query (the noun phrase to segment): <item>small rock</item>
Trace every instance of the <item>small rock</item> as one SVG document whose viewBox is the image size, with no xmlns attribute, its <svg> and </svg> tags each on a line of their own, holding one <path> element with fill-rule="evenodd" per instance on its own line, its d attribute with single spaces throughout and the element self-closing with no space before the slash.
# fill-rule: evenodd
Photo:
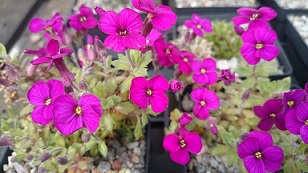
<svg viewBox="0 0 308 173">
<path fill-rule="evenodd" d="M 106 155 L 107 160 L 111 161 L 115 159 L 115 153 L 114 149 L 109 149 L 107 153 L 107 157 Z"/>
<path fill-rule="evenodd" d="M 137 142 L 132 142 L 128 144 L 127 146 L 128 150 L 129 148 L 130 150 L 135 148 L 138 147 L 139 143 Z"/>
<path fill-rule="evenodd" d="M 120 155 L 126 151 L 126 147 L 121 147 L 117 149 L 116 152 L 117 155 Z"/>
<path fill-rule="evenodd" d="M 221 162 L 221 160 L 218 156 L 214 156 L 217 161 L 220 162 Z"/>
<path fill-rule="evenodd" d="M 129 161 L 127 163 L 126 161 L 126 166 L 127 164 L 128 168 L 132 168 L 133 167 L 133 163 Z"/>
<path fill-rule="evenodd" d="M 132 162 L 137 163 L 139 163 L 139 157 L 136 155 L 132 155 L 131 160 L 132 158 Z"/>
<path fill-rule="evenodd" d="M 211 166 L 215 168 L 218 167 L 219 163 L 214 159 L 212 158 L 210 162 Z"/>
<path fill-rule="evenodd" d="M 206 167 L 203 165 L 197 165 L 196 170 L 197 173 L 206 173 Z"/>
<path fill-rule="evenodd" d="M 133 172 L 129 169 L 127 169 L 126 168 L 125 173 L 131 173 Z"/>
<path fill-rule="evenodd" d="M 110 163 L 105 161 L 101 161 L 98 166 L 97 168 L 101 171 L 99 172 L 105 172 L 111 168 L 111 164 Z"/>
<path fill-rule="evenodd" d="M 220 173 L 225 173 L 226 172 L 224 166 L 223 165 L 219 165 L 218 169 Z"/>
<path fill-rule="evenodd" d="M 122 167 L 122 164 L 120 160 L 114 160 L 112 163 L 112 169 L 115 170 L 119 171 Z"/>
<path fill-rule="evenodd" d="M 116 140 L 113 140 L 112 144 L 111 144 L 114 149 L 119 149 L 121 146 L 120 142 Z"/>
<path fill-rule="evenodd" d="M 135 154 L 139 156 L 141 155 L 141 149 L 139 147 L 136 147 L 136 149 L 135 147 L 133 151 L 134 153 Z"/>
<path fill-rule="evenodd" d="M 126 162 L 129 158 L 127 153 L 125 152 L 124 152 L 120 155 L 120 159 L 122 162 Z"/>
<path fill-rule="evenodd" d="M 136 173 L 141 173 L 144 172 L 139 169 L 135 169 L 131 172 Z"/>
<path fill-rule="evenodd" d="M 196 159 L 198 163 L 201 163 L 202 161 L 203 156 L 202 158 L 202 156 L 204 155 L 196 155 Z"/>
<path fill-rule="evenodd" d="M 144 144 L 140 144 L 140 149 L 143 151 L 147 150 L 146 149 L 146 145 Z"/>
</svg>

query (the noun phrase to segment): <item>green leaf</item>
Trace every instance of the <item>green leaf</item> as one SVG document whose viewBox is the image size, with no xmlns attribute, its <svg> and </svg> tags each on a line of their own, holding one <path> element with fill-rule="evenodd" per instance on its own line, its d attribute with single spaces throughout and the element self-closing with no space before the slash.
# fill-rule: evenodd
<svg viewBox="0 0 308 173">
<path fill-rule="evenodd" d="M 307 166 L 306 161 L 302 162 L 300 160 L 296 160 L 295 163 L 297 167 L 298 168 L 303 171 L 306 172 L 308 172 L 308 164 Z"/>
<path fill-rule="evenodd" d="M 107 131 L 111 132 L 113 129 L 114 123 L 115 123 L 112 117 L 108 112 L 107 114 L 106 114 L 101 117 L 101 122 L 102 126 L 106 128 Z"/>
<path fill-rule="evenodd" d="M 235 140 L 234 136 L 230 133 L 225 131 L 223 131 L 219 133 L 221 135 L 219 135 L 222 139 L 225 144 L 230 146 L 234 146 L 235 144 Z"/>
<path fill-rule="evenodd" d="M 253 66 L 248 65 L 243 63 L 243 64 L 238 65 L 235 71 L 236 71 L 236 74 L 237 72 L 239 76 L 243 77 L 247 77 L 251 75 L 252 73 Z"/>
<path fill-rule="evenodd" d="M 131 70 L 131 66 L 129 62 L 127 57 L 126 56 L 122 54 L 118 54 L 119 59 L 117 60 L 112 61 L 112 63 L 111 63 L 114 67 L 115 69 L 120 70 L 129 71 Z"/>
<path fill-rule="evenodd" d="M 141 139 L 139 138 L 143 136 L 142 130 L 142 127 L 140 117 L 137 117 L 137 121 L 134 131 L 134 135 L 136 139 L 136 140 Z"/>
<path fill-rule="evenodd" d="M 115 78 L 110 78 L 112 79 L 108 79 L 108 81 L 104 81 L 103 86 L 103 87 L 106 91 L 107 96 L 113 95 L 116 89 L 117 89 L 117 85 L 116 80 Z"/>
<path fill-rule="evenodd" d="M 141 117 L 141 121 L 142 127 L 145 127 L 148 123 L 148 116 L 143 112 Z"/>
<path fill-rule="evenodd" d="M 148 76 L 148 71 L 147 70 L 149 69 L 145 68 L 136 67 L 133 72 L 134 75 L 137 76 Z"/>
<path fill-rule="evenodd" d="M 105 98 L 106 94 L 106 90 L 105 92 L 103 84 L 102 82 L 98 82 L 93 90 L 93 94 L 100 98 L 101 99 Z"/>
<path fill-rule="evenodd" d="M 150 62 L 152 62 L 152 55 L 151 51 L 147 51 L 144 55 L 143 53 L 142 55 L 139 62 L 138 62 L 137 66 L 141 68 L 146 67 L 147 67 Z M 137 53 L 138 51 L 140 55 L 140 53 L 138 50 Z"/>
<path fill-rule="evenodd" d="M 92 138 L 91 136 L 90 140 L 90 142 L 89 140 L 86 144 L 85 142 L 86 151 L 88 151 L 92 148 L 96 146 L 96 141 L 93 136 Z"/>
<path fill-rule="evenodd" d="M 241 83 L 241 87 L 244 89 L 249 89 L 254 87 L 256 80 L 255 82 L 255 78 L 248 78 L 242 81 L 244 82 Z"/>
<path fill-rule="evenodd" d="M 129 101 L 124 101 L 126 102 L 122 102 L 118 104 L 115 108 L 116 110 L 126 115 L 127 115 L 133 111 L 134 111 L 135 107 L 135 105 Z"/>
<path fill-rule="evenodd" d="M 278 69 L 280 69 L 276 66 L 278 66 L 278 61 L 276 60 L 275 60 L 268 62 L 264 62 L 264 61 L 260 63 L 257 64 L 255 73 L 256 73 L 257 76 L 260 76 L 267 77 L 271 75 L 276 73 L 276 74 L 278 73 Z"/>
<path fill-rule="evenodd" d="M 118 104 L 119 104 L 120 100 L 121 102 L 121 97 L 119 96 L 113 95 L 107 98 L 102 100 L 102 105 L 103 109 L 108 109 L 113 107 Z"/>
<path fill-rule="evenodd" d="M 227 165 L 231 167 L 233 165 L 238 162 L 239 159 L 237 153 L 234 151 L 232 150 L 226 153 L 226 157 Z"/>
<path fill-rule="evenodd" d="M 28 104 L 27 106 L 23 107 L 19 114 L 23 116 L 24 115 L 29 115 L 27 114 L 31 113 L 31 111 L 32 111 L 34 107 L 32 105 Z"/>
<path fill-rule="evenodd" d="M 230 151 L 230 147 L 225 145 L 219 144 L 218 144 L 214 147 L 212 147 L 214 148 L 210 151 L 211 155 L 216 155 L 221 156 L 229 152 Z"/>
<path fill-rule="evenodd" d="M 290 158 L 286 160 L 283 166 L 283 172 L 286 173 L 294 173 L 299 171 L 296 171 L 297 169 L 295 166 L 294 160 L 291 158 Z"/>
<path fill-rule="evenodd" d="M 131 76 L 128 76 L 122 83 L 120 87 L 120 90 L 122 94 L 128 91 L 131 85 L 132 79 L 135 77 Z"/>
<path fill-rule="evenodd" d="M 0 55 L 7 55 L 7 52 L 5 47 L 1 42 L 0 44 Z"/>
<path fill-rule="evenodd" d="M 98 149 L 101 155 L 105 157 L 107 156 L 108 149 L 106 143 L 103 141 L 102 141 L 98 143 Z"/>
</svg>

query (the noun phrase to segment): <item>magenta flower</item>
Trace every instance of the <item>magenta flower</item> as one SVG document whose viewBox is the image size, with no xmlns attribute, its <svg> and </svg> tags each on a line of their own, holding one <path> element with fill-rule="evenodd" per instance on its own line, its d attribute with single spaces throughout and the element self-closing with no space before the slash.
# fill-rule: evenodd
<svg viewBox="0 0 308 173">
<path fill-rule="evenodd" d="M 149 13 L 147 17 L 148 19 L 146 20 L 151 21 L 151 22 L 154 27 L 159 30 L 164 30 L 162 31 L 169 30 L 176 22 L 177 18 L 176 14 L 172 11 L 170 7 L 164 5 L 160 5 L 156 7 L 154 0 L 132 0 L 132 3 L 135 8 L 141 11 L 143 11 Z"/>
<path fill-rule="evenodd" d="M 234 82 L 235 82 L 235 73 L 230 73 L 232 72 L 228 69 L 224 69 L 226 70 L 222 70 L 221 73 L 220 80 L 222 80 L 226 86 L 228 86 Z"/>
<path fill-rule="evenodd" d="M 219 99 L 215 93 L 205 88 L 196 88 L 198 89 L 194 89 L 191 93 L 191 99 L 195 102 L 193 110 L 194 115 L 198 118 L 202 120 L 204 120 L 208 118 L 209 116 L 209 110 L 215 110 L 219 108 L 220 104 L 220 103 Z"/>
<path fill-rule="evenodd" d="M 192 62 L 195 58 L 196 57 L 193 53 L 185 51 L 186 50 L 184 50 L 180 52 L 181 57 L 178 62 L 179 67 L 178 65 L 180 71 L 188 75 L 192 72 L 191 65 Z"/>
<path fill-rule="evenodd" d="M 40 18 L 36 18 L 32 19 L 29 26 L 29 30 L 33 33 L 35 33 L 39 32 L 43 30 L 48 33 L 61 33 L 63 29 L 63 25 L 62 23 L 63 19 L 60 15 L 59 13 L 55 13 L 52 18 L 45 21 L 44 20 Z"/>
<path fill-rule="evenodd" d="M 163 41 L 165 40 L 159 39 L 161 40 L 157 40 L 154 44 L 155 51 L 157 52 L 157 60 L 161 66 L 170 66 L 179 61 L 181 57 L 180 56 L 180 52 L 176 46 L 171 43 Z"/>
<path fill-rule="evenodd" d="M 195 60 L 192 62 L 191 66 L 193 73 L 193 80 L 197 83 L 201 84 L 210 85 L 215 83 L 217 79 L 216 66 L 216 61 L 211 58 L 205 58 L 203 61 Z"/>
<path fill-rule="evenodd" d="M 273 146 L 273 140 L 270 134 L 266 132 L 256 131 L 251 131 L 245 138 L 238 146 L 238 156 L 242 159 L 244 160 L 244 165 L 248 172 L 251 173 L 260 173 L 273 172 L 278 171 L 281 167 L 284 156 L 283 152 L 280 147 L 276 146 Z"/>
<path fill-rule="evenodd" d="M 249 29 L 259 27 L 264 27 L 268 28 L 269 26 L 268 21 L 272 20 L 273 18 L 277 16 L 277 15 L 276 11 L 269 7 L 261 7 L 260 9 L 246 8 L 241 8 L 237 10 L 237 13 L 243 16 L 237 16 L 233 18 L 232 17 L 232 22 L 235 24 L 233 25 L 249 24 Z"/>
<path fill-rule="evenodd" d="M 105 13 L 106 11 L 100 7 L 96 6 L 94 9 L 94 10 L 99 17 L 102 17 Z"/>
<path fill-rule="evenodd" d="M 144 53 L 149 50 L 152 50 L 153 47 L 155 42 L 156 41 L 160 39 L 163 39 L 163 36 L 161 32 L 155 29 L 152 29 L 148 36 L 146 38 L 146 43 L 144 47 L 142 48 L 141 49 L 142 53 Z"/>
<path fill-rule="evenodd" d="M 169 90 L 173 92 L 173 93 L 178 92 L 182 90 L 183 90 L 183 86 L 182 83 L 176 80 L 172 80 L 169 85 Z"/>
<path fill-rule="evenodd" d="M 180 126 L 183 127 L 190 123 L 193 119 L 192 118 L 188 113 L 184 112 L 180 118 L 178 120 Z"/>
<path fill-rule="evenodd" d="M 218 133 L 217 122 L 217 118 L 213 117 L 210 116 L 207 120 L 206 125 L 207 128 L 210 129 L 211 132 L 215 135 L 219 134 Z"/>
<path fill-rule="evenodd" d="M 27 97 L 31 105 L 35 106 L 35 107 L 31 114 L 33 122 L 37 123 L 38 124 L 45 125 L 51 122 L 53 118 L 53 111 L 52 113 L 53 108 L 53 104 L 56 98 L 61 95 L 64 94 L 64 86 L 63 86 L 61 81 L 55 80 L 50 80 L 46 83 L 41 81 L 36 82 L 29 90 L 27 94 Z"/>
<path fill-rule="evenodd" d="M 299 106 L 302 102 L 303 100 L 306 96 L 306 92 L 304 90 L 300 89 L 296 89 L 288 92 L 285 92 L 283 96 L 283 102 L 282 102 L 284 110 L 283 113 L 284 115 L 288 113 L 290 110 L 294 110 L 296 111 Z"/>
<path fill-rule="evenodd" d="M 69 25 L 73 27 L 76 31 L 80 31 L 88 29 L 92 29 L 95 28 L 98 22 L 95 18 L 91 9 L 91 8 L 85 6 L 81 6 L 79 9 L 79 12 L 81 13 L 72 15 L 69 18 Z"/>
<path fill-rule="evenodd" d="M 38 57 L 38 58 L 31 61 L 31 64 L 36 65 L 40 64 L 47 63 L 49 64 L 48 69 L 50 69 L 50 68 L 54 62 L 55 59 L 58 59 L 64 57 L 62 56 L 70 55 L 72 52 L 73 51 L 69 48 L 60 48 L 60 44 L 59 41 L 51 39 L 47 44 L 46 51 L 47 49 L 48 54 L 44 56 Z"/>
<path fill-rule="evenodd" d="M 189 152 L 193 154 L 196 154 L 200 152 L 202 148 L 202 143 L 201 138 L 197 133 L 188 131 L 185 133 L 180 133 L 180 138 L 178 135 L 174 134 L 170 134 L 166 135 L 163 141 L 163 145 L 164 149 L 170 152 L 170 157 L 174 162 L 179 164 L 181 165 L 185 165 L 189 162 L 190 158 Z"/>
<path fill-rule="evenodd" d="M 239 25 L 234 25 L 234 28 L 233 28 L 236 34 L 240 36 L 241 35 L 245 32 L 243 27 L 242 27 Z"/>
<path fill-rule="evenodd" d="M 212 27 L 211 22 L 210 20 L 205 18 L 204 19 L 200 19 L 202 18 L 197 14 L 196 13 L 192 14 L 192 20 L 186 20 L 184 24 L 187 28 L 189 28 L 193 29 L 193 32 L 200 37 L 203 37 L 204 35 L 203 31 L 204 31 L 208 33 L 212 32 Z"/>
<path fill-rule="evenodd" d="M 102 108 L 100 103 L 100 99 L 94 95 L 90 94 L 85 94 L 77 101 L 71 94 L 65 94 L 58 97 L 54 102 L 53 114 L 54 116 L 54 124 L 61 134 L 65 135 L 69 135 L 82 128 L 85 127 L 89 130 L 90 133 L 94 133 L 99 126 L 100 118 L 102 114 Z"/>
<path fill-rule="evenodd" d="M 294 112 L 296 112 L 291 114 L 292 111 L 288 111 L 290 112 L 285 115 L 287 116 L 285 122 L 286 120 L 286 126 L 289 131 L 294 134 L 299 134 L 304 142 L 304 143 L 308 144 L 308 103 L 306 102 L 301 104 L 300 104 L 297 110 L 297 113 L 294 109 Z"/>
<path fill-rule="evenodd" d="M 168 89 L 169 85 L 167 81 L 164 77 L 160 75 L 157 75 L 147 81 L 145 77 L 136 77 L 132 80 L 132 84 L 130 88 L 130 100 L 136 105 L 143 109 L 147 108 L 149 104 L 152 106 L 152 110 L 157 113 L 165 111 L 167 106 L 168 106 L 168 99 L 165 93 Z"/>
<path fill-rule="evenodd" d="M 34 50 L 26 49 L 24 53 L 26 54 L 35 55 L 38 57 L 43 57 L 48 55 L 48 52 L 46 48 L 41 48 L 38 50 Z"/>
<path fill-rule="evenodd" d="M 279 51 L 278 47 L 274 45 L 275 41 L 277 40 L 277 36 L 275 31 L 269 29 L 263 28 L 254 28 L 256 29 L 251 29 L 242 34 L 241 36 L 244 43 L 241 48 L 240 51 L 245 60 L 246 60 L 248 64 L 253 65 L 257 64 L 260 60 L 261 58 L 267 61 L 270 61 L 277 57 L 279 53 Z"/>
<path fill-rule="evenodd" d="M 109 11 L 105 12 L 103 16 L 101 16 L 99 23 L 99 29 L 110 36 L 105 39 L 104 43 L 107 48 L 115 51 L 120 52 L 124 51 L 129 48 L 134 49 L 138 49 L 142 48 L 145 44 L 145 39 L 140 33 L 142 26 L 142 19 L 140 15 L 136 12 L 128 8 L 124 8 L 118 15 L 115 11 Z"/>
<path fill-rule="evenodd" d="M 258 125 L 258 126 L 261 130 L 266 131 L 270 130 L 272 127 L 274 123 L 278 129 L 282 130 L 286 130 L 284 115 L 282 113 L 282 99 L 270 99 L 266 101 L 263 106 L 254 106 L 253 109 L 254 112 L 261 120 Z"/>
</svg>

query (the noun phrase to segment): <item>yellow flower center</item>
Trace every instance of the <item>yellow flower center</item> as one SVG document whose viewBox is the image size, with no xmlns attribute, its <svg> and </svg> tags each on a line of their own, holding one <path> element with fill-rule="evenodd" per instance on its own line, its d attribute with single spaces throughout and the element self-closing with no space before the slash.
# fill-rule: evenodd
<svg viewBox="0 0 308 173">
<path fill-rule="evenodd" d="M 256 49 L 261 49 L 265 46 L 263 44 L 259 43 L 257 44 L 256 45 Z"/>
<path fill-rule="evenodd" d="M 270 113 L 270 117 L 275 118 L 277 116 L 273 113 Z"/>
<path fill-rule="evenodd" d="M 75 110 L 75 112 L 77 115 L 81 115 L 82 113 L 82 108 L 79 106 L 77 106 Z"/>
<path fill-rule="evenodd" d="M 201 70 L 201 74 L 205 74 L 206 72 L 206 71 L 203 67 Z"/>
<path fill-rule="evenodd" d="M 206 105 L 205 101 L 201 101 L 200 104 L 201 106 L 205 106 Z"/>
<path fill-rule="evenodd" d="M 47 106 L 51 103 L 51 99 L 47 99 L 45 102 L 46 107 Z"/>
<path fill-rule="evenodd" d="M 261 152 L 257 152 L 254 154 L 257 159 L 261 159 L 262 157 L 262 156 Z"/>
<path fill-rule="evenodd" d="M 84 22 L 88 19 L 84 16 L 80 17 L 80 22 Z"/>
<path fill-rule="evenodd" d="M 184 148 L 186 145 L 184 140 L 180 140 L 180 144 L 181 148 Z"/>
<path fill-rule="evenodd" d="M 199 23 L 196 27 L 199 29 L 203 28 L 202 27 Z"/>
<path fill-rule="evenodd" d="M 260 14 L 256 13 L 254 14 L 250 17 L 250 21 L 256 20 L 259 16 L 259 15 Z"/>
<path fill-rule="evenodd" d="M 290 108 L 294 106 L 295 102 L 293 101 L 288 101 L 287 104 Z"/>
<path fill-rule="evenodd" d="M 305 123 L 308 127 L 308 118 L 305 122 Z"/>
<path fill-rule="evenodd" d="M 120 36 L 124 37 L 125 36 L 127 35 L 127 30 L 121 30 L 123 31 L 119 31 Z"/>
<path fill-rule="evenodd" d="M 170 54 L 171 53 L 169 49 L 166 49 L 165 52 L 166 54 Z"/>
<path fill-rule="evenodd" d="M 187 58 L 183 58 L 184 63 L 185 62 L 188 62 L 188 59 Z"/>
<path fill-rule="evenodd" d="M 49 32 L 50 34 L 52 31 L 52 29 L 49 25 L 46 29 L 45 27 L 45 31 Z"/>
<path fill-rule="evenodd" d="M 146 92 L 148 96 L 151 96 L 152 94 L 152 90 L 148 89 L 147 88 L 147 92 Z"/>
</svg>

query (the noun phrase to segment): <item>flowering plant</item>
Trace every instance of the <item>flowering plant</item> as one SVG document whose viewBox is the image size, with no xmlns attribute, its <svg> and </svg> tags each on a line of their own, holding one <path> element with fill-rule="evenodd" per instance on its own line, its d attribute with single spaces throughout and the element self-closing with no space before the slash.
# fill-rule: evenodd
<svg viewBox="0 0 308 173">
<path fill-rule="evenodd" d="M 278 54 L 279 50 L 274 44 L 276 36 L 266 23 L 276 15 L 272 10 L 265 8 L 257 10 L 243 9 L 238 11 L 242 16 L 234 19 L 237 32 L 242 34 L 243 45 L 240 51 L 247 64 L 255 66 L 239 66 L 239 75 L 247 79 L 240 78 L 228 69 L 221 70 L 220 76 L 214 58 L 208 58 L 211 54 L 211 44 L 206 44 L 206 48 L 201 52 L 193 52 L 200 42 L 207 43 L 203 39 L 204 32 L 212 32 L 211 21 L 194 14 L 191 21 L 185 22 L 185 26 L 194 31 L 185 35 L 185 41 L 179 45 L 163 40 L 162 32 L 171 29 L 176 21 L 176 16 L 169 7 L 162 5 L 156 6 L 153 0 L 132 0 L 133 7 L 148 14 L 144 20 L 135 10 L 125 8 L 118 13 L 114 11 L 96 7 L 94 10 L 99 19 L 95 17 L 92 8 L 81 6 L 78 13 L 69 17 L 68 26 L 63 24 L 63 18 L 57 12 L 51 19 L 45 20 L 36 17 L 30 23 L 29 28 L 30 32 L 43 32 L 47 45 L 37 50 L 26 49 L 25 54 L 29 54 L 31 58 L 10 57 L 1 44 L 0 51 L 2 66 L 5 70 L 1 71 L 2 93 L 4 105 L 1 117 L 1 132 L 0 145 L 9 145 L 14 151 L 13 161 L 21 163 L 18 168 L 24 170 L 70 172 L 101 172 L 97 161 L 100 156 L 108 157 L 108 146 L 113 145 L 113 140 L 122 136 L 125 142 L 142 138 L 145 126 L 151 115 L 156 115 L 166 110 L 169 102 L 166 92 L 180 93 L 185 88 L 182 93 L 184 104 L 182 109 L 193 114 L 173 110 L 172 114 L 170 127 L 162 145 L 170 152 L 171 159 L 184 166 L 190 159 L 189 153 L 197 154 L 206 146 L 199 134 L 206 134 L 206 145 L 214 144 L 217 145 L 211 150 L 211 154 L 226 155 L 229 165 L 238 162 L 236 150 L 240 159 L 244 159 L 244 165 L 249 172 L 255 172 L 257 166 L 260 172 L 279 170 L 284 156 L 286 160 L 285 165 L 296 165 L 300 169 L 307 169 L 306 165 L 296 161 L 300 156 L 293 153 L 289 140 L 298 140 L 294 136 L 275 129 L 271 133 L 254 131 L 259 120 L 257 116 L 261 118 L 259 126 L 260 130 L 269 130 L 274 123 L 281 131 L 286 129 L 295 134 L 301 134 L 303 141 L 307 141 L 305 137 L 305 105 L 302 101 L 306 95 L 302 90 L 286 93 L 282 100 L 267 101 L 263 106 L 252 107 L 256 105 L 261 105 L 275 93 L 289 89 L 290 78 L 279 81 L 270 81 L 267 77 L 272 71 L 258 65 L 261 60 L 272 61 Z M 168 82 L 162 75 L 157 75 L 158 68 L 174 66 L 176 70 L 175 79 Z M 125 161 L 115 157 L 112 161 L 112 170 L 125 172 L 128 168 L 121 165 Z M 98 36 L 87 35 L 87 31 L 96 27 L 108 36 L 102 42 Z M 107 49 L 116 52 L 126 52 L 114 59 L 107 54 Z M 243 138 L 237 149 L 236 139 L 245 132 L 249 134 Z M 273 145 L 280 140 L 285 145 L 280 148 Z M 192 92 L 187 96 L 185 92 L 190 85 Z M 245 23 L 249 24 L 247 32 L 242 28 Z M 288 112 L 290 121 L 285 118 L 286 124 L 282 122 Z M 131 160 L 137 163 L 140 161 L 131 155 Z M 306 145 L 301 143 L 299 147 L 302 152 Z M 281 104 L 284 104 L 284 113 L 280 113 Z M 80 41 L 86 38 L 86 44 Z M 274 108 L 271 112 L 267 107 Z M 151 62 L 154 69 L 149 67 Z M 271 161 L 276 161 L 273 166 Z M 264 136 L 264 140 L 259 139 Z"/>
</svg>

